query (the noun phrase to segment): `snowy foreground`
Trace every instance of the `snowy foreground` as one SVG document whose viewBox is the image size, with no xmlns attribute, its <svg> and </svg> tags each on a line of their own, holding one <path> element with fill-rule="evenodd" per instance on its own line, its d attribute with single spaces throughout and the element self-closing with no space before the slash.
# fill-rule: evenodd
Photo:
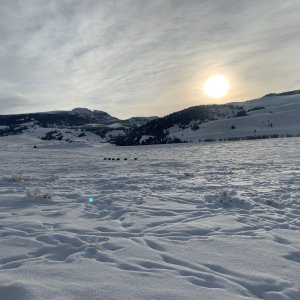
<svg viewBox="0 0 300 300">
<path fill-rule="evenodd" d="M 198 299 L 300 299 L 300 138 L 279 139 L 218 143 L 128 147 L 117 147 L 110 145 L 89 145 L 57 144 L 21 137 L 0 137 L 0 300 L 33 299 L 167 299 L 171 300 Z M 117 161 L 106 161 L 105 157 L 121 158 Z M 92 196 L 94 203 L 87 203 Z M 38 143 L 39 149 L 32 149 Z"/>
</svg>

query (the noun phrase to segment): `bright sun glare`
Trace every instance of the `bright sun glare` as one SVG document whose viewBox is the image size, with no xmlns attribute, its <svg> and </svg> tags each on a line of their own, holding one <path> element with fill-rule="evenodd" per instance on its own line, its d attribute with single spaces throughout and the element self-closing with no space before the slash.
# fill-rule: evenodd
<svg viewBox="0 0 300 300">
<path fill-rule="evenodd" d="M 230 84 L 228 80 L 224 75 L 216 74 L 209 77 L 204 84 L 204 87 L 203 87 L 205 94 L 212 98 L 213 98 L 217 99 L 222 98 L 226 95 L 230 88 Z"/>
</svg>

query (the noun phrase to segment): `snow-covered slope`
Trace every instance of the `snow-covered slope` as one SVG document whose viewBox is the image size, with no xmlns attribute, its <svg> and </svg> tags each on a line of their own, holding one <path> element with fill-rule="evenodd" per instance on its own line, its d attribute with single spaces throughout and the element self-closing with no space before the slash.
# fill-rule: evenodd
<svg viewBox="0 0 300 300">
<path fill-rule="evenodd" d="M 300 136 L 300 91 L 293 91 L 279 94 L 270 94 L 261 98 L 244 102 L 231 103 L 220 105 L 201 105 L 189 108 L 173 113 L 162 118 L 152 117 L 135 117 L 125 120 L 118 119 L 102 111 L 92 111 L 85 108 L 77 108 L 70 111 L 62 111 L 43 113 L 0 116 L 0 136 L 25 133 L 48 139 L 55 139 L 68 142 L 74 141 L 78 138 L 89 140 L 86 136 L 97 142 L 111 142 L 121 145 L 158 144 L 180 142 L 190 142 L 247 139 L 272 138 L 283 136 Z M 42 137 L 39 132 L 45 132 Z M 81 132 L 91 132 L 86 134 Z"/>
<path fill-rule="evenodd" d="M 118 147 L 106 144 L 59 143 L 55 141 L 44 141 L 24 135 L 0 138 L 0 300 L 147 300 L 151 299 L 174 300 L 300 300 L 300 189 L 300 138 L 268 140 L 197 144 L 160 145 L 133 147 Z M 38 149 L 31 149 L 35 143 L 39 143 Z M 120 158 L 113 161 L 106 158 Z"/>
<path fill-rule="evenodd" d="M 170 133 L 170 137 L 174 138 L 175 137 L 190 141 L 196 141 L 210 139 L 251 138 L 272 136 L 274 137 L 278 136 L 299 135 L 300 133 L 300 95 L 293 95 L 287 96 L 266 97 L 250 101 L 237 103 L 231 103 L 234 105 L 242 105 L 245 109 L 247 113 L 247 116 L 217 120 L 205 123 L 199 126 L 198 130 L 192 130 L 190 125 L 188 129 L 178 130 Z"/>
<path fill-rule="evenodd" d="M 285 93 L 283 94 L 268 96 L 262 98 L 244 102 L 231 103 L 223 105 L 193 107 L 173 114 L 146 124 L 139 128 L 132 131 L 126 136 L 117 139 L 117 144 L 122 145 L 145 144 L 170 143 L 175 142 L 192 142 L 221 140 L 250 139 L 300 135 L 300 93 L 295 93 L 291 94 Z"/>
<path fill-rule="evenodd" d="M 50 139 L 69 142 L 74 142 L 80 139 L 80 141 L 108 142 L 120 135 L 124 135 L 127 129 L 140 126 L 157 117 L 134 117 L 127 120 L 121 120 L 112 116 L 105 112 L 96 110 L 92 111 L 85 108 L 76 108 L 71 111 L 57 111 L 25 114 L 13 115 L 0 115 L 0 136 L 16 135 L 23 134 L 38 137 L 42 139 Z"/>
<path fill-rule="evenodd" d="M 106 143 L 113 139 L 117 136 L 124 135 L 124 129 L 112 128 L 108 128 L 97 134 L 87 129 L 81 129 L 59 128 L 45 128 L 38 126 L 28 126 L 27 129 L 22 132 L 22 135 L 47 141 L 55 141 L 71 143 L 91 143 L 95 144 L 100 143 Z"/>
</svg>

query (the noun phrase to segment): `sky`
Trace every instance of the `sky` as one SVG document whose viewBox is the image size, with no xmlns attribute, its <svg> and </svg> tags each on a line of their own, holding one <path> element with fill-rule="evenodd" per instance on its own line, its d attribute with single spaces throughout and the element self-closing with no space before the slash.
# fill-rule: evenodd
<svg viewBox="0 0 300 300">
<path fill-rule="evenodd" d="M 136 116 L 162 116 L 194 105 L 243 101 L 260 97 L 271 92 L 281 92 L 300 88 L 300 0 L 294 0 L 135 0 L 0 0 L 0 114 L 10 114 L 59 110 L 68 110 L 79 107 L 106 111 L 112 115 L 121 118 Z M 215 73 L 225 75 L 229 79 L 231 88 L 226 97 L 218 100 L 209 98 L 203 91 L 203 84 L 207 78 Z"/>
</svg>

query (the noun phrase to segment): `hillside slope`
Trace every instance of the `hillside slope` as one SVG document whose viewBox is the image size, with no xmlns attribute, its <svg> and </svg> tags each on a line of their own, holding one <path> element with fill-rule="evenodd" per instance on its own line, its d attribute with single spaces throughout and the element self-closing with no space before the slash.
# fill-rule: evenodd
<svg viewBox="0 0 300 300">
<path fill-rule="evenodd" d="M 227 105 L 202 105 L 188 108 L 178 112 L 173 113 L 162 118 L 154 120 L 130 131 L 127 135 L 116 138 L 115 141 L 117 145 L 127 145 L 150 144 L 170 143 L 175 142 L 179 142 L 182 140 L 178 137 L 173 135 L 174 132 L 180 132 L 187 129 L 197 130 L 201 124 L 220 119 L 232 118 L 245 115 L 246 113 L 243 107 L 238 105 L 225 104 Z"/>
<path fill-rule="evenodd" d="M 44 140 L 54 140 L 70 142 L 80 141 L 107 142 L 119 135 L 124 135 L 128 129 L 140 126 L 158 117 L 133 117 L 129 119 L 123 120 L 114 117 L 103 111 L 91 110 L 84 108 L 76 108 L 70 111 L 54 111 L 50 112 L 34 113 L 11 115 L 0 115 L 0 136 L 24 134 Z"/>
<path fill-rule="evenodd" d="M 116 138 L 116 144 L 121 145 L 155 144 L 160 143 L 212 141 L 217 140 L 252 139 L 296 135 L 300 135 L 300 93 L 286 93 L 278 94 L 271 94 L 261 98 L 244 102 L 239 102 L 222 105 L 206 105 L 198 106 L 174 113 L 163 118 L 153 121 L 133 130 L 125 136 Z"/>
</svg>

